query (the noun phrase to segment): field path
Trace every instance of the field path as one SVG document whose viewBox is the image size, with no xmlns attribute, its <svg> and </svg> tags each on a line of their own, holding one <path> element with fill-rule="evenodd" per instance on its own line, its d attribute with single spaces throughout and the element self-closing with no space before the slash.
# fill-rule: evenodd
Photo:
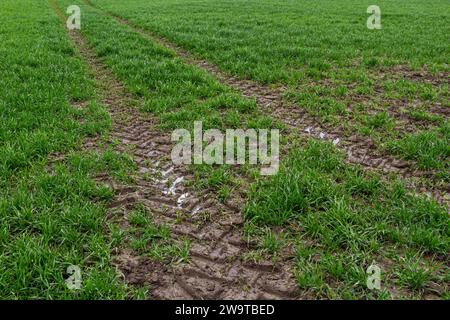
<svg viewBox="0 0 450 320">
<path fill-rule="evenodd" d="M 129 248 L 118 248 L 115 254 L 114 263 L 123 275 L 127 283 L 139 286 L 146 284 L 150 286 L 151 297 L 161 299 L 285 299 L 300 297 L 288 263 L 283 264 L 283 267 L 266 262 L 256 264 L 245 262 L 242 258 L 243 253 L 251 249 L 251 245 L 242 240 L 242 228 L 243 222 L 238 199 L 234 199 L 234 204 L 221 204 L 207 191 L 200 193 L 189 189 L 184 182 L 192 178 L 183 166 L 174 166 L 170 160 L 171 143 L 170 133 L 161 131 L 156 127 L 157 121 L 151 115 L 140 113 L 133 105 L 133 98 L 105 65 L 97 58 L 79 32 L 68 32 L 80 55 L 87 64 L 95 78 L 102 103 L 107 106 L 112 120 L 109 145 L 114 145 L 114 150 L 130 153 L 135 161 L 138 173 L 135 184 L 131 186 L 118 184 L 105 175 L 97 177 L 98 182 L 111 185 L 116 196 L 110 207 L 109 218 L 119 222 L 125 229 L 128 225 L 128 215 L 136 204 L 143 204 L 152 215 L 153 221 L 157 224 L 165 224 L 171 228 L 173 237 L 180 240 L 180 244 L 187 239 L 190 243 L 190 258 L 188 264 L 165 265 L 136 254 Z M 57 5 L 55 0 L 51 0 L 55 11 L 65 24 L 65 19 Z M 95 141 L 87 141 L 86 148 L 97 148 Z"/>
<path fill-rule="evenodd" d="M 423 185 L 418 178 L 433 179 L 434 175 L 432 171 L 424 171 L 416 169 L 414 161 L 405 161 L 378 149 L 371 139 L 357 134 L 347 135 L 342 127 L 325 125 L 312 116 L 304 108 L 287 103 L 283 97 L 288 88 L 282 87 L 273 88 L 259 84 L 253 81 L 240 79 L 223 72 L 220 68 L 208 61 L 198 58 L 175 44 L 136 25 L 131 22 L 103 10 L 95 6 L 88 0 L 83 0 L 86 4 L 108 16 L 120 23 L 129 27 L 142 36 L 171 50 L 186 63 L 197 67 L 211 74 L 219 81 L 230 86 L 246 97 L 255 97 L 260 110 L 287 125 L 290 132 L 298 136 L 311 137 L 332 142 L 346 154 L 346 162 L 360 165 L 368 169 L 382 172 L 386 174 L 393 173 L 401 176 L 409 182 L 410 189 L 418 193 L 425 194 L 441 203 L 450 204 L 450 185 L 441 186 L 437 184 L 429 185 Z"/>
</svg>

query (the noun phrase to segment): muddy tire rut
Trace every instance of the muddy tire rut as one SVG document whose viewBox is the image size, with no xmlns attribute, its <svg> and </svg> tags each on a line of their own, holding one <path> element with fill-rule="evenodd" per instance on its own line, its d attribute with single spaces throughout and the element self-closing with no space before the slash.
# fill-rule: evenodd
<svg viewBox="0 0 450 320">
<path fill-rule="evenodd" d="M 108 219 L 119 224 L 123 228 L 129 227 L 128 216 L 137 203 L 143 205 L 151 215 L 155 224 L 163 224 L 169 227 L 175 240 L 181 243 L 187 239 L 190 244 L 189 263 L 162 263 L 138 254 L 125 246 L 116 249 L 113 255 L 113 262 L 126 283 L 137 286 L 149 285 L 151 298 L 162 299 L 292 299 L 301 297 L 294 280 L 290 260 L 276 265 L 270 262 L 250 263 L 243 260 L 243 254 L 252 249 L 253 245 L 243 240 L 243 218 L 238 205 L 243 199 L 237 199 L 225 204 L 216 200 L 213 194 L 207 191 L 200 192 L 189 187 L 186 182 L 193 179 L 186 167 L 173 165 L 170 159 L 171 144 L 170 134 L 157 129 L 157 120 L 150 115 L 141 113 L 133 105 L 133 98 L 111 72 L 94 54 L 79 32 L 73 31 L 68 33 L 80 56 L 87 64 L 96 81 L 101 102 L 107 107 L 112 121 L 108 145 L 113 145 L 114 150 L 130 154 L 138 167 L 134 185 L 125 185 L 116 182 L 106 175 L 100 175 L 95 178 L 100 183 L 107 184 L 113 188 L 115 196 L 108 209 Z M 85 142 L 85 148 L 93 150 L 99 147 L 96 140 L 92 139 Z M 65 19 L 54 0 L 51 1 L 56 13 L 64 23 Z"/>
</svg>

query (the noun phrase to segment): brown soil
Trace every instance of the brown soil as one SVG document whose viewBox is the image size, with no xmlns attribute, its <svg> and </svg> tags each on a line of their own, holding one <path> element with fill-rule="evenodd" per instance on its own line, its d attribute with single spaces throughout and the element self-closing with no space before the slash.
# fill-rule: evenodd
<svg viewBox="0 0 450 320">
<path fill-rule="evenodd" d="M 437 86 L 441 85 L 450 84 L 450 72 L 441 72 L 433 74 L 426 69 L 426 67 L 423 67 L 419 70 L 412 70 L 409 66 L 405 65 L 397 65 L 382 72 L 382 76 L 389 79 L 393 80 L 404 79 L 410 81 L 431 84 Z"/>
</svg>

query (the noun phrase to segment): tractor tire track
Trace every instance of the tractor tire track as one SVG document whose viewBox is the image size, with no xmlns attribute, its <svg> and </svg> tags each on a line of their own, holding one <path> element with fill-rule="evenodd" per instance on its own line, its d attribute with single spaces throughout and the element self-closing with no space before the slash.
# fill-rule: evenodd
<svg viewBox="0 0 450 320">
<path fill-rule="evenodd" d="M 450 185 L 444 184 L 423 185 L 420 179 L 429 180 L 434 178 L 434 171 L 423 171 L 415 168 L 415 162 L 400 159 L 379 149 L 370 138 L 355 134 L 347 136 L 342 127 L 333 127 L 322 124 L 319 120 L 312 116 L 304 109 L 287 102 L 283 97 L 288 89 L 284 87 L 272 88 L 267 87 L 250 80 L 243 80 L 225 73 L 217 66 L 205 60 L 197 58 L 192 54 L 173 43 L 150 32 L 136 25 L 131 22 L 95 6 L 88 0 L 83 0 L 87 5 L 112 18 L 119 23 L 127 26 L 142 36 L 171 50 L 186 63 L 197 67 L 212 75 L 219 81 L 238 91 L 243 96 L 255 99 L 260 110 L 287 125 L 290 134 L 306 137 L 311 137 L 331 142 L 345 153 L 347 163 L 360 165 L 366 169 L 375 170 L 387 174 L 391 173 L 402 176 L 408 181 L 410 189 L 417 193 L 424 194 L 448 206 L 450 202 Z"/>
<path fill-rule="evenodd" d="M 242 240 L 242 232 L 243 219 L 240 211 L 236 206 L 219 203 L 208 191 L 196 192 L 185 185 L 184 181 L 192 178 L 184 166 L 174 166 L 170 160 L 171 141 L 170 134 L 156 129 L 157 121 L 150 115 L 141 113 L 135 108 L 131 106 L 133 98 L 105 65 L 98 59 L 80 33 L 71 30 L 68 34 L 80 56 L 86 63 L 94 76 L 99 89 L 100 100 L 108 109 L 112 122 L 108 144 L 114 146 L 114 150 L 131 154 L 137 167 L 137 175 L 134 185 L 129 186 L 117 183 L 104 174 L 96 177 L 97 182 L 110 185 L 113 189 L 115 196 L 108 208 L 108 218 L 119 223 L 122 228 L 128 228 L 128 215 L 136 204 L 144 204 L 156 224 L 165 224 L 171 228 L 173 237 L 181 242 L 187 238 L 190 242 L 190 261 L 186 264 L 164 265 L 137 254 L 127 247 L 116 248 L 113 262 L 127 283 L 138 286 L 146 284 L 150 286 L 152 299 L 292 299 L 301 297 L 292 275 L 291 265 L 290 261 L 283 261 L 283 267 L 274 265 L 270 262 L 255 264 L 249 264 L 242 259 L 242 254 L 251 249 L 252 245 Z M 64 24 L 65 20 L 55 0 L 51 0 L 51 5 Z M 95 141 L 88 141 L 86 147 L 97 148 Z"/>
</svg>

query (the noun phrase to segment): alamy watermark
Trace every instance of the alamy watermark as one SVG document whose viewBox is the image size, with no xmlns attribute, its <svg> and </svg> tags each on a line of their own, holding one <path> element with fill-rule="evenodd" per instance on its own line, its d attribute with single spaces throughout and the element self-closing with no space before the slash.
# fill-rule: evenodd
<svg viewBox="0 0 450 320">
<path fill-rule="evenodd" d="M 203 132 L 201 120 L 194 122 L 193 140 L 190 132 L 185 129 L 178 129 L 173 131 L 172 136 L 172 142 L 178 142 L 173 148 L 171 154 L 171 158 L 174 164 L 228 164 L 232 165 L 237 164 L 245 164 L 248 158 L 248 164 L 260 164 L 267 167 L 262 167 L 260 171 L 262 175 L 273 175 L 277 173 L 279 168 L 279 129 L 273 129 L 269 130 L 265 129 L 227 129 L 224 135 L 219 129 L 210 129 Z"/>
<path fill-rule="evenodd" d="M 381 29 L 381 11 L 378 5 L 370 5 L 367 9 L 367 13 L 371 14 L 367 20 L 367 28 L 372 30 L 375 29 Z"/>
<path fill-rule="evenodd" d="M 66 25 L 69 30 L 73 30 L 75 29 L 80 30 L 81 28 L 81 10 L 79 6 L 75 5 L 72 5 L 67 8 L 66 13 L 70 15 L 66 21 Z"/>
<path fill-rule="evenodd" d="M 375 290 L 380 290 L 381 288 L 381 268 L 377 265 L 373 264 L 368 267 L 368 268 L 366 272 L 368 275 L 366 283 L 368 289 L 372 290 L 377 289 Z"/>
<path fill-rule="evenodd" d="M 67 286 L 70 290 L 79 290 L 81 289 L 82 281 L 81 270 L 79 266 L 74 265 L 70 265 L 67 269 L 66 271 L 69 276 L 65 281 Z"/>
</svg>

